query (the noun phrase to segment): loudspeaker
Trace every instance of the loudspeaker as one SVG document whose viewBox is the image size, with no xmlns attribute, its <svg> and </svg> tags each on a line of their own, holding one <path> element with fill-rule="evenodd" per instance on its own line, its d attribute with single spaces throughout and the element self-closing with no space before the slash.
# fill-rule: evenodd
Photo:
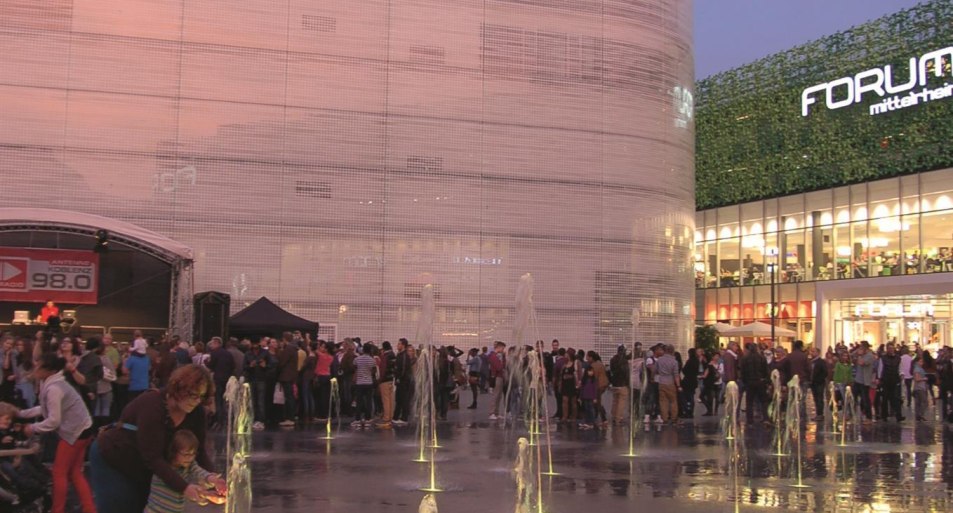
<svg viewBox="0 0 953 513">
<path fill-rule="evenodd" d="M 230 295 L 213 291 L 208 291 L 194 294 L 194 303 L 193 342 L 200 341 L 207 343 L 212 337 L 219 336 L 226 341 L 228 337 L 228 325 L 230 309 Z"/>
</svg>

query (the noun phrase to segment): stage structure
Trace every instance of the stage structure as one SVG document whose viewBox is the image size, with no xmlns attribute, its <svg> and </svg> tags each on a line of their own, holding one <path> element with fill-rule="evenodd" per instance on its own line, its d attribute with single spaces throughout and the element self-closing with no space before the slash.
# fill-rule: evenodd
<svg viewBox="0 0 953 513">
<path fill-rule="evenodd" d="M 0 208 L 0 246 L 39 249 L 78 249 L 77 244 L 87 243 L 85 249 L 91 249 L 104 254 L 121 246 L 156 259 L 169 266 L 170 273 L 168 296 L 169 300 L 167 326 L 171 332 L 187 338 L 191 337 L 193 276 L 193 260 L 191 248 L 158 234 L 129 223 L 96 215 L 62 210 L 35 208 Z M 45 234 L 52 234 L 57 236 L 46 238 Z M 67 239 L 58 235 L 71 236 Z M 135 311 L 125 313 L 135 315 Z"/>
</svg>

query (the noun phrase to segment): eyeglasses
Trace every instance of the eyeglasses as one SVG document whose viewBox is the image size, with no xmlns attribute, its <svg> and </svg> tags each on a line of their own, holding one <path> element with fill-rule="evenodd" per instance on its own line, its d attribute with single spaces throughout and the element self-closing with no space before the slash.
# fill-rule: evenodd
<svg viewBox="0 0 953 513">
<path fill-rule="evenodd" d="M 188 392 L 187 397 L 193 400 L 197 400 L 200 401 L 205 399 L 206 397 L 206 393 L 202 393 Z"/>
</svg>

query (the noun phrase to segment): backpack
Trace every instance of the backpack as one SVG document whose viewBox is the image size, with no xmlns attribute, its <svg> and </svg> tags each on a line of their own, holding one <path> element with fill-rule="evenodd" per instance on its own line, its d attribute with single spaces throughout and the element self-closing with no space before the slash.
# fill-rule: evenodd
<svg viewBox="0 0 953 513">
<path fill-rule="evenodd" d="M 620 357 L 617 355 L 610 360 L 610 380 L 618 385 L 615 386 L 626 386 L 628 383 L 629 367 L 629 363 L 624 357 Z"/>
</svg>

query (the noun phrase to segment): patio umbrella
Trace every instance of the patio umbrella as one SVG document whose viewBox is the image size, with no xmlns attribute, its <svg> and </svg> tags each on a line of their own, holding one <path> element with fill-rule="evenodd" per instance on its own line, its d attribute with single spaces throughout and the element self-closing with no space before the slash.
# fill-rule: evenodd
<svg viewBox="0 0 953 513">
<path fill-rule="evenodd" d="M 737 327 L 732 328 L 720 333 L 724 336 L 735 337 L 771 337 L 772 325 L 756 321 L 752 323 Z M 789 329 L 778 327 L 774 327 L 774 335 L 777 337 L 796 337 L 797 333 Z"/>
<path fill-rule="evenodd" d="M 715 328 L 719 335 L 724 335 L 726 331 L 734 329 L 734 327 L 726 323 L 721 323 L 719 322 L 709 325 Z"/>
</svg>

